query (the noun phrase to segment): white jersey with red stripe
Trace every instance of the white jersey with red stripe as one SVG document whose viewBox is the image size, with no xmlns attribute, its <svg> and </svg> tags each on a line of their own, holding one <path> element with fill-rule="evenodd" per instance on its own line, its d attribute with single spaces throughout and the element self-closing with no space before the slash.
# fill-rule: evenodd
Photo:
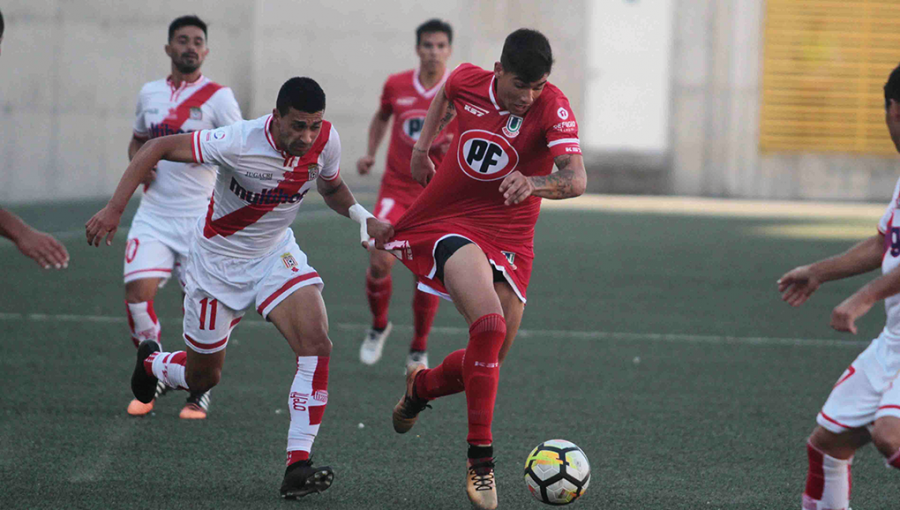
<svg viewBox="0 0 900 510">
<path fill-rule="evenodd" d="M 319 178 L 331 181 L 338 178 L 341 147 L 338 134 L 330 122 L 324 120 L 319 135 L 308 152 L 302 157 L 292 156 L 278 149 L 270 131 L 272 114 L 253 120 L 239 122 L 227 127 L 196 132 L 193 137 L 194 160 L 199 163 L 211 163 L 219 166 L 215 188 L 206 215 L 198 225 L 197 240 L 200 246 L 212 252 L 239 258 L 253 258 L 263 256 L 277 247 L 284 239 L 304 197 Z"/>
<path fill-rule="evenodd" d="M 887 274 L 896 269 L 900 264 L 900 214 L 897 213 L 897 209 L 900 204 L 900 180 L 898 180 L 893 193 L 892 199 L 878 225 L 878 229 L 885 237 L 882 265 L 882 273 Z M 884 333 L 885 340 L 890 343 L 898 358 L 900 358 L 900 295 L 894 295 L 885 299 L 885 305 L 887 318 Z"/>
<path fill-rule="evenodd" d="M 170 78 L 153 81 L 144 85 L 139 93 L 133 130 L 135 138 L 146 139 L 175 134 L 187 133 L 227 126 L 241 120 L 241 112 L 233 93 L 230 89 L 201 76 L 198 80 L 175 87 Z M 202 165 L 160 161 L 157 166 L 156 180 L 145 191 L 141 201 L 141 209 L 155 215 L 169 217 L 196 217 L 202 215 L 206 210 L 215 180 L 216 168 L 212 165 Z"/>
</svg>

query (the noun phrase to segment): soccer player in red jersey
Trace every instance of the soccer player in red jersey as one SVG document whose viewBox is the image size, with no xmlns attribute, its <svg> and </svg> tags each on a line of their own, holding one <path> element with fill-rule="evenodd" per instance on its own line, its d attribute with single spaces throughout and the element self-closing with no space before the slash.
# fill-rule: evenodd
<svg viewBox="0 0 900 510">
<path fill-rule="evenodd" d="M 48 234 L 35 230 L 14 214 L 0 208 L 0 236 L 10 239 L 24 255 L 32 259 L 45 269 L 55 268 L 59 270 L 68 266 L 69 256 L 64 246 Z M 2 13 L 0 13 L 0 43 L 2 43 L 4 24 Z"/>
<path fill-rule="evenodd" d="M 470 326 L 468 346 L 450 354 L 433 370 L 417 364 L 408 368 L 405 393 L 393 411 L 393 426 L 398 433 L 408 432 L 430 400 L 465 391 L 468 413 L 467 495 L 477 509 L 494 509 L 498 504 L 494 467 L 491 428 L 500 366 L 513 341 L 522 318 L 533 257 L 533 236 L 542 198 L 561 199 L 579 196 L 585 191 L 586 177 L 574 115 L 564 94 L 548 81 L 553 61 L 549 40 L 536 30 L 520 29 L 509 35 L 492 72 L 467 64 L 460 65 L 451 75 L 430 106 L 420 137 L 413 149 L 411 169 L 414 178 L 427 187 L 395 226 L 395 234 L 385 247 L 419 277 L 419 288 L 451 299 Z M 459 125 L 457 136 L 437 173 L 427 155 L 436 133 L 456 115 Z M 559 171 L 551 174 L 554 163 Z"/>
<path fill-rule="evenodd" d="M 367 154 L 357 161 L 358 172 L 363 175 L 368 174 L 375 161 L 374 157 L 387 130 L 390 119 L 394 118 L 385 168 L 374 213 L 377 218 L 395 224 L 422 191 L 422 186 L 412 178 L 409 169 L 413 146 L 419 138 L 430 103 L 443 85 L 449 74 L 446 64 L 451 54 L 452 26 L 440 20 L 431 18 L 416 29 L 416 52 L 420 60 L 418 68 L 391 75 L 384 84 L 380 107 L 373 117 L 369 127 Z M 384 343 L 393 328 L 387 317 L 392 291 L 391 271 L 395 258 L 384 251 L 372 251 L 366 278 L 366 293 L 374 320 L 360 347 L 360 361 L 370 365 L 380 360 Z M 438 296 L 414 289 L 413 307 L 414 323 L 414 336 L 410 346 L 406 365 L 422 363 L 427 367 L 427 339 L 439 302 Z M 452 136 L 441 133 L 432 145 L 431 155 L 438 165 L 447 150 Z M 453 132 L 451 127 L 444 132 Z"/>
</svg>

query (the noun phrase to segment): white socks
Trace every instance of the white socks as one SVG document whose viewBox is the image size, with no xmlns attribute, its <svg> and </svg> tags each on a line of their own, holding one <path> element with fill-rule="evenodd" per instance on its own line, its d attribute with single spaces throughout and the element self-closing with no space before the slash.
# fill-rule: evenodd
<svg viewBox="0 0 900 510">
<path fill-rule="evenodd" d="M 327 390 L 329 357 L 309 356 L 298 356 L 297 361 L 297 370 L 292 384 L 288 402 L 291 417 L 287 447 L 288 454 L 287 463 L 289 465 L 295 462 L 308 459 L 311 448 L 320 426 L 328 398 Z"/>
</svg>

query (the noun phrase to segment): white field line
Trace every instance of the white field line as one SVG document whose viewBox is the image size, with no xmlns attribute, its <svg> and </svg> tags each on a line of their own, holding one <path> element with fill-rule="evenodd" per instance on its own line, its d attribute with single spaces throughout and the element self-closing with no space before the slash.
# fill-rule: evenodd
<svg viewBox="0 0 900 510">
<path fill-rule="evenodd" d="M 869 344 L 870 340 L 849 339 L 845 340 L 810 338 L 750 337 L 712 335 L 697 335 L 670 333 L 651 333 L 596 331 L 521 329 L 517 335 L 522 338 L 538 338 L 563 340 L 647 341 L 678 343 L 729 344 L 769 346 L 823 347 L 858 348 Z M 71 322 L 120 323 L 125 327 L 126 317 L 97 315 L 61 314 L 42 314 L 0 313 L 0 321 L 45 322 Z M 431 331 L 435 333 L 465 337 L 469 329 L 461 327 L 433 327 Z M 330 327 L 345 331 L 357 331 L 362 333 L 369 327 L 366 323 L 332 323 Z M 239 328 L 250 327 L 274 327 L 264 321 L 244 321 Z M 395 325 L 396 330 L 412 331 L 412 326 L 404 325 Z M 163 318 L 163 322 L 174 323 L 180 322 L 181 318 Z"/>
</svg>

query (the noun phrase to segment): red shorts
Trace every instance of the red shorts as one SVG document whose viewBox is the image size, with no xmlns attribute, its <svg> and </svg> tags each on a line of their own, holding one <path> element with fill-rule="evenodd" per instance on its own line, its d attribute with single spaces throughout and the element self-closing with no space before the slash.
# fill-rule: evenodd
<svg viewBox="0 0 900 510">
<path fill-rule="evenodd" d="M 434 255 L 437 244 L 446 237 L 460 236 L 474 243 L 484 252 L 494 269 L 502 274 L 522 302 L 526 303 L 526 293 L 532 268 L 533 255 L 531 250 L 499 247 L 467 229 L 448 224 L 433 224 L 398 231 L 385 247 L 417 276 L 419 290 L 440 296 L 450 300 L 449 294 L 441 281 L 435 278 L 437 268 Z"/>
</svg>

